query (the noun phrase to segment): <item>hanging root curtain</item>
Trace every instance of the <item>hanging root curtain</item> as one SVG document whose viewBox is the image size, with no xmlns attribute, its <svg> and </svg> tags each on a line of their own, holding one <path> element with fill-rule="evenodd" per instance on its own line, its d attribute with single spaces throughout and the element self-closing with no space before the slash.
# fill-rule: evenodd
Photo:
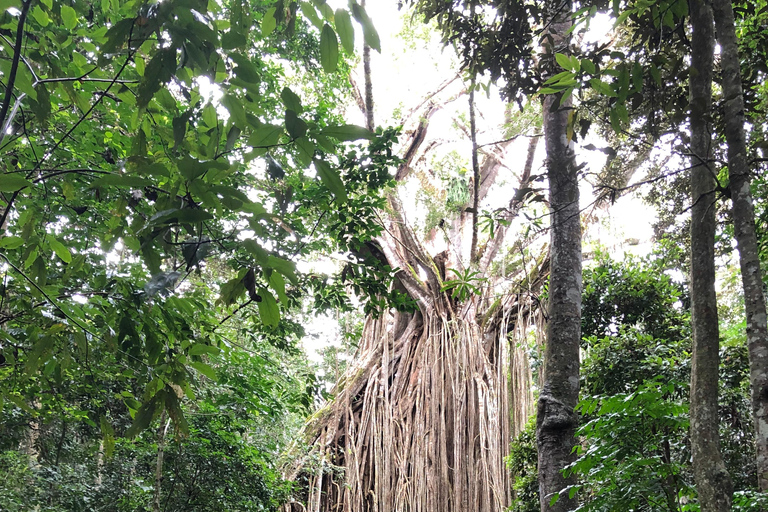
<svg viewBox="0 0 768 512">
<path fill-rule="evenodd" d="M 511 504 L 511 481 L 505 462 L 511 440 L 522 428 L 533 409 L 530 368 L 526 343 L 531 324 L 539 324 L 543 317 L 529 285 L 526 293 L 506 295 L 492 302 L 476 296 L 459 305 L 444 293 L 420 300 L 420 309 L 416 314 L 398 313 L 367 319 L 357 356 L 334 390 L 334 398 L 309 421 L 304 432 L 311 447 L 310 454 L 286 476 L 305 484 L 304 498 L 288 505 L 288 511 L 339 512 L 470 512 L 498 512 Z M 536 277 L 546 273 L 546 259 L 538 265 Z"/>
</svg>

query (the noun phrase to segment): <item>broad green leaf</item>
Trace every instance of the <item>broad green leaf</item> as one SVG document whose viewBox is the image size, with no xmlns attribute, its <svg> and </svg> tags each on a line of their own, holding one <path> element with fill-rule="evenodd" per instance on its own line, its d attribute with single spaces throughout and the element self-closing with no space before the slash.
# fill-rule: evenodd
<svg viewBox="0 0 768 512">
<path fill-rule="evenodd" d="M 314 162 L 318 174 L 322 181 L 334 195 L 338 202 L 345 202 L 347 198 L 346 190 L 342 181 L 337 171 L 333 170 L 329 164 L 323 160 L 319 159 L 315 159 Z"/>
<path fill-rule="evenodd" d="M 312 4 L 306 1 L 302 1 L 300 4 L 300 8 L 305 17 L 319 30 L 323 28 L 323 23 L 318 16 L 317 12 Z"/>
<path fill-rule="evenodd" d="M 336 34 L 328 24 L 325 25 L 322 30 L 320 44 L 321 53 L 320 58 L 322 66 L 325 71 L 330 73 L 336 71 L 338 64 L 338 42 Z"/>
<path fill-rule="evenodd" d="M 248 41 L 246 36 L 239 31 L 232 29 L 222 35 L 221 39 L 222 49 L 229 50 L 237 48 L 243 48 L 247 45 Z"/>
<path fill-rule="evenodd" d="M 52 236 L 49 235 L 48 241 L 51 248 L 56 254 L 60 259 L 66 263 L 71 263 L 72 259 L 72 256 L 68 247 Z"/>
<path fill-rule="evenodd" d="M 284 306 L 288 306 L 288 298 L 286 294 L 285 285 L 285 281 L 282 275 L 278 272 L 273 271 L 269 277 L 269 283 L 272 288 L 277 294 L 280 301 Z"/>
<path fill-rule="evenodd" d="M 188 366 L 190 366 L 204 375 L 214 381 L 219 379 L 216 375 L 216 371 L 208 365 L 199 361 L 190 361 Z"/>
<path fill-rule="evenodd" d="M 0 192 L 15 192 L 29 186 L 33 186 L 31 182 L 19 175 L 15 174 L 0 174 Z"/>
<path fill-rule="evenodd" d="M 39 6 L 35 6 L 31 11 L 30 14 L 41 27 L 47 27 L 50 23 L 50 18 L 46 12 Z"/>
<path fill-rule="evenodd" d="M 276 270 L 289 279 L 294 285 L 298 284 L 298 278 L 296 274 L 296 264 L 292 261 L 287 260 L 279 257 L 270 255 L 267 259 L 265 266 Z"/>
<path fill-rule="evenodd" d="M 1 238 L 0 239 L 0 249 L 7 249 L 12 250 L 22 246 L 25 242 L 24 239 L 18 236 L 6 236 Z"/>
<path fill-rule="evenodd" d="M 104 454 L 106 458 L 110 458 L 114 452 L 115 444 L 115 434 L 114 430 L 112 426 L 105 416 L 102 415 L 100 418 L 100 429 L 102 434 Z"/>
<path fill-rule="evenodd" d="M 335 15 L 335 22 L 336 30 L 342 45 L 349 54 L 354 54 L 354 29 L 349 12 L 346 10 L 341 8 L 336 10 Z"/>
<path fill-rule="evenodd" d="M 201 209 L 195 208 L 184 208 L 179 210 L 174 214 L 169 217 L 169 220 L 175 220 L 182 224 L 186 223 L 193 224 L 214 218 L 212 214 Z"/>
<path fill-rule="evenodd" d="M 135 188 L 137 189 L 152 185 L 153 181 L 136 176 L 115 174 L 110 174 L 93 181 L 90 187 L 95 188 L 110 186 L 130 188 Z"/>
<path fill-rule="evenodd" d="M 555 58 L 557 62 L 563 69 L 571 71 L 573 68 L 572 63 L 569 57 L 561 53 L 556 53 Z"/>
<path fill-rule="evenodd" d="M 243 247 L 249 252 L 256 257 L 257 261 L 262 265 L 266 264 L 269 260 L 269 256 L 266 250 L 261 247 L 256 240 L 251 239 L 247 239 L 242 242 Z"/>
<path fill-rule="evenodd" d="M 617 110 L 615 108 L 611 109 L 609 114 L 610 122 L 614 132 L 619 133 L 621 132 L 621 124 Z"/>
<path fill-rule="evenodd" d="M 632 70 L 632 78 L 634 90 L 637 92 L 642 92 L 643 88 L 643 70 L 642 65 L 638 62 L 634 62 Z"/>
<path fill-rule="evenodd" d="M 61 5 L 61 15 L 64 26 L 69 30 L 73 29 L 77 26 L 78 22 L 77 14 L 74 8 L 66 5 Z"/>
<path fill-rule="evenodd" d="M 315 145 L 306 137 L 299 137 L 295 142 L 295 146 L 298 151 L 297 156 L 298 161 L 303 167 L 307 167 L 311 163 L 314 156 L 315 150 Z"/>
<path fill-rule="evenodd" d="M 135 437 L 141 432 L 147 429 L 150 425 L 156 414 L 158 412 L 157 395 L 141 405 L 136 414 L 132 425 L 126 432 L 126 437 L 131 438 Z"/>
<path fill-rule="evenodd" d="M 212 169 L 221 170 L 227 170 L 231 166 L 225 159 L 217 160 L 198 161 L 187 156 L 182 160 L 178 165 L 179 170 L 184 177 L 188 180 L 191 181 Z"/>
<path fill-rule="evenodd" d="M 343 125 L 339 126 L 330 126 L 322 129 L 320 134 L 330 137 L 332 137 L 340 141 L 352 141 L 362 139 L 367 139 L 369 140 L 375 138 L 375 134 L 370 131 L 367 128 L 355 125 Z"/>
<path fill-rule="evenodd" d="M 274 31 L 276 27 L 276 23 L 275 14 L 276 9 L 273 7 L 266 11 L 262 19 L 261 26 L 261 33 L 263 38 L 267 37 Z"/>
<path fill-rule="evenodd" d="M 239 98 L 232 94 L 226 94 L 222 99 L 222 103 L 230 114 L 230 119 L 232 123 L 241 129 L 243 129 L 247 126 L 246 112 L 242 102 Z"/>
<path fill-rule="evenodd" d="M 274 147 L 279 141 L 281 136 L 284 132 L 282 127 L 269 124 L 265 124 L 254 130 L 249 138 L 248 143 L 251 146 L 255 148 L 267 148 Z"/>
<path fill-rule="evenodd" d="M 307 124 L 303 120 L 299 118 L 293 110 L 286 110 L 285 121 L 286 130 L 292 138 L 296 139 L 302 137 L 306 134 L 307 130 Z"/>
<path fill-rule="evenodd" d="M 600 94 L 610 97 L 616 97 L 617 93 L 613 89 L 610 84 L 604 82 L 597 78 L 592 78 L 589 82 L 591 86 L 594 90 Z"/>
<path fill-rule="evenodd" d="M 356 3 L 351 4 L 353 16 L 362 25 L 365 43 L 370 47 L 380 53 L 381 52 L 379 35 L 365 9 L 360 5 Z"/>
<path fill-rule="evenodd" d="M 294 93 L 290 88 L 284 87 L 281 93 L 281 98 L 283 103 L 288 110 L 293 110 L 296 114 L 300 114 L 304 111 L 299 96 Z"/>
<path fill-rule="evenodd" d="M 279 322 L 280 318 L 279 308 L 276 300 L 274 297 L 266 288 L 260 287 L 257 293 L 263 299 L 258 304 L 259 313 L 262 321 L 264 324 L 275 328 Z"/>
<path fill-rule="evenodd" d="M 594 63 L 588 59 L 582 59 L 581 62 L 581 69 L 586 72 L 590 74 L 595 74 L 596 70 L 596 67 Z"/>
<path fill-rule="evenodd" d="M 0 0 L 0 12 L 4 12 L 9 9 L 14 8 L 20 10 L 21 8 L 21 0 Z"/>
</svg>

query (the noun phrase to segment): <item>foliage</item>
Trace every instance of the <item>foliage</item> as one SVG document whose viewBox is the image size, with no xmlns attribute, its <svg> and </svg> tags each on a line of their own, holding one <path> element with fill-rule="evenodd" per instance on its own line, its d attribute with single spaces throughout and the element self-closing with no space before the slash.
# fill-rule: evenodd
<svg viewBox="0 0 768 512">
<path fill-rule="evenodd" d="M 566 470 L 580 474 L 586 482 L 587 498 L 579 510 L 678 510 L 678 500 L 691 497 L 690 485 L 680 477 L 687 459 L 681 456 L 687 452 L 684 437 L 687 427 L 687 406 L 679 395 L 679 383 L 663 383 L 660 379 L 644 381 L 634 392 L 589 397 L 581 400 L 578 407 L 580 413 L 590 419 L 581 426 L 578 433 L 584 438 L 584 444 L 578 448 L 579 459 Z"/>
<path fill-rule="evenodd" d="M 535 416 L 531 416 L 525 428 L 512 442 L 507 463 L 509 469 L 514 476 L 514 482 L 513 487 L 514 497 L 510 512 L 536 512 L 540 511 L 538 485 L 538 469 L 535 428 L 536 423 Z"/>
<path fill-rule="evenodd" d="M 275 464 L 301 417 L 313 407 L 321 386 L 295 347 L 304 330 L 292 318 L 307 292 L 325 292 L 329 276 L 303 275 L 296 270 L 296 259 L 313 251 L 351 251 L 366 245 L 380 230 L 374 209 L 382 207 L 395 157 L 396 130 L 371 131 L 344 123 L 337 113 L 349 90 L 346 58 L 354 49 L 354 23 L 358 23 L 369 46 L 379 49 L 378 36 L 365 9 L 356 2 L 335 11 L 322 1 L 204 0 L 69 2 L 10 0 L 0 6 L 0 28 L 4 40 L 0 118 L 0 402 L 0 446 L 8 500 L 0 508 L 55 510 L 146 510 L 157 491 L 154 475 L 160 444 L 165 443 L 164 481 L 160 489 L 165 510 L 274 510 L 287 491 Z M 407 309 L 407 300 L 385 292 L 394 270 L 361 258 L 348 282 L 360 294 L 370 293 L 369 309 L 383 308 L 390 299 Z M 335 298 L 316 305 L 319 310 L 335 304 L 347 293 L 341 286 Z M 163 436 L 167 418 L 175 427 Z M 355 140 L 370 141 L 363 146 L 348 145 Z"/>
</svg>

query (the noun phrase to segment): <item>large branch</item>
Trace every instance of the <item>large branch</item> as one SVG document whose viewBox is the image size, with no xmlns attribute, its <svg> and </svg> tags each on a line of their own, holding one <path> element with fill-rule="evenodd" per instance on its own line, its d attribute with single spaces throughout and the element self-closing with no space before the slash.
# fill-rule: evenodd
<svg viewBox="0 0 768 512">
<path fill-rule="evenodd" d="M 503 214 L 503 222 L 496 227 L 492 240 L 487 245 L 485 249 L 481 254 L 479 268 L 481 275 L 485 275 L 491 263 L 498 253 L 504 242 L 510 224 L 517 216 L 524 203 L 526 198 L 530 192 L 529 186 L 532 180 L 532 171 L 535 154 L 536 149 L 538 145 L 539 137 L 532 137 L 530 140 L 524 169 L 519 181 L 519 185 L 506 210 Z"/>
</svg>

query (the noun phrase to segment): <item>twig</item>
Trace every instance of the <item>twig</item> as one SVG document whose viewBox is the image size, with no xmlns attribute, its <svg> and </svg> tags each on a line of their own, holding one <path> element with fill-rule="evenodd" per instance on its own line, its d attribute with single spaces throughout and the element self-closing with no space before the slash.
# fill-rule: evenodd
<svg viewBox="0 0 768 512">
<path fill-rule="evenodd" d="M 24 26 L 27 15 L 33 0 L 26 0 L 22 5 L 22 10 L 18 22 L 14 53 L 10 71 L 8 77 L 5 94 L 0 112 L 0 127 L 4 127 L 6 118 L 10 104 L 21 55 L 24 32 Z M 5 129 L 0 134 L 0 143 L 5 135 Z"/>
</svg>

